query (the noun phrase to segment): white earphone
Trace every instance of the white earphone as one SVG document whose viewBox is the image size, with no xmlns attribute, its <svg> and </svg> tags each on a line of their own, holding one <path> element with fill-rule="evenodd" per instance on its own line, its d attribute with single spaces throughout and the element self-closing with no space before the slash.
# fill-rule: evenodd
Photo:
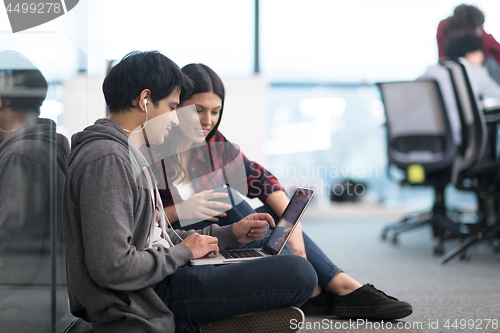
<svg viewBox="0 0 500 333">
<path fill-rule="evenodd" d="M 148 120 L 147 109 L 147 103 L 148 103 L 147 99 L 143 99 L 145 111 L 146 113 L 146 120 L 142 127 L 138 130 L 136 131 L 132 131 L 125 129 L 124 130 L 129 133 L 136 133 L 140 132 L 144 129 L 146 125 Z"/>
</svg>

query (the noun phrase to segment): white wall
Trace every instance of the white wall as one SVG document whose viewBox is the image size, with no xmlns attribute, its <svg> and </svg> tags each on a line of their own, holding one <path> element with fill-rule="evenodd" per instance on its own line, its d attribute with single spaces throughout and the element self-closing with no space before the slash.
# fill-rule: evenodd
<svg viewBox="0 0 500 333">
<path fill-rule="evenodd" d="M 268 123 L 267 108 L 267 92 L 268 84 L 261 76 L 253 76 L 253 77 L 237 79 L 223 79 L 226 90 L 226 96 L 224 108 L 223 120 L 221 123 L 220 130 L 226 137 L 230 141 L 237 144 L 248 158 L 264 165 L 266 161 L 266 157 L 263 151 L 263 147 L 264 143 L 267 138 Z"/>
<path fill-rule="evenodd" d="M 64 104 L 65 108 L 63 126 L 64 124 L 64 132 L 60 131 L 70 139 L 73 134 L 82 130 L 86 127 L 94 123 L 97 119 L 105 117 L 106 107 L 104 96 L 102 92 L 102 87 L 103 77 L 88 77 L 87 75 L 81 74 L 64 81 L 63 85 L 65 89 Z"/>
</svg>

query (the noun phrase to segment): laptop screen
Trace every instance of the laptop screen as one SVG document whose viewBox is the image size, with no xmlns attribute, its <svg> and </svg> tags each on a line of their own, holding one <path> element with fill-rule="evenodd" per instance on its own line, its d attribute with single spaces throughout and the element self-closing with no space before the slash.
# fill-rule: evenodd
<svg viewBox="0 0 500 333">
<path fill-rule="evenodd" d="M 295 192 L 281 218 L 270 236 L 268 241 L 262 250 L 271 255 L 279 254 L 291 234 L 314 194 L 315 190 L 303 188 L 298 188 Z"/>
</svg>

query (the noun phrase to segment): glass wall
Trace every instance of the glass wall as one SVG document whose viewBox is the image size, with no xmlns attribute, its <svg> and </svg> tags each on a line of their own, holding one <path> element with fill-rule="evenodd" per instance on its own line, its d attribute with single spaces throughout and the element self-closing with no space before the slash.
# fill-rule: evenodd
<svg viewBox="0 0 500 333">
<path fill-rule="evenodd" d="M 66 283 L 66 275 L 62 225 L 63 190 L 69 154 L 69 131 L 73 120 L 68 105 L 74 97 L 87 100 L 87 89 L 78 91 L 71 88 L 72 82 L 78 79 L 88 82 L 88 4 L 84 1 L 72 9 L 58 7 L 64 17 L 24 31 L 12 33 L 7 12 L 1 11 L 0 60 L 0 332 L 62 332 L 74 318 L 69 311 Z"/>
</svg>

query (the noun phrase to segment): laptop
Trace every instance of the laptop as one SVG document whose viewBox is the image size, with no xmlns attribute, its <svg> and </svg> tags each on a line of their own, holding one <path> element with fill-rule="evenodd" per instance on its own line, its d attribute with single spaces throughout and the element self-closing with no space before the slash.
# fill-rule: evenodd
<svg viewBox="0 0 500 333">
<path fill-rule="evenodd" d="M 194 266 L 199 265 L 205 265 L 209 264 L 214 265 L 228 264 L 257 259 L 273 255 L 280 254 L 285 245 L 306 209 L 315 193 L 315 189 L 297 188 L 283 214 L 283 215 L 270 235 L 266 244 L 261 248 L 251 248 L 220 251 L 218 255 L 207 255 L 201 258 L 191 260 L 190 264 Z"/>
</svg>

